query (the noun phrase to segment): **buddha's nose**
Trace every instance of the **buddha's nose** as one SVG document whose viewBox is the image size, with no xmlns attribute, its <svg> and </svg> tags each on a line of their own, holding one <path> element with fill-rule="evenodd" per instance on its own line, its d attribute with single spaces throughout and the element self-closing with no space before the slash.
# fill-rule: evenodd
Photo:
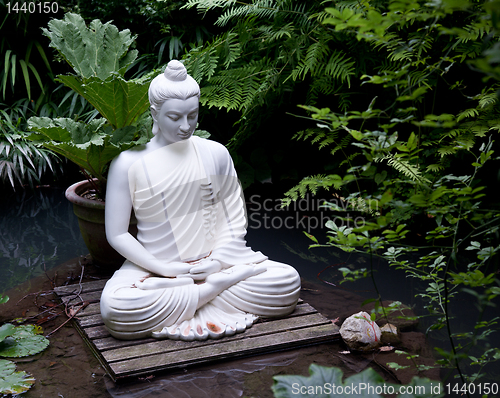
<svg viewBox="0 0 500 398">
<path fill-rule="evenodd" d="M 186 117 L 186 119 L 185 119 L 182 120 L 182 124 L 180 126 L 180 130 L 183 132 L 187 132 L 191 129 Z"/>
</svg>

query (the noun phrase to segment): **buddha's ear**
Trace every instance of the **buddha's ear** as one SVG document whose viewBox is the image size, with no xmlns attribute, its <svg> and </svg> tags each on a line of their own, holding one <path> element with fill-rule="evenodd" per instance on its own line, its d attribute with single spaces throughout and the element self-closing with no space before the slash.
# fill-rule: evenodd
<svg viewBox="0 0 500 398">
<path fill-rule="evenodd" d="M 159 129 L 158 124 L 157 117 L 158 113 L 155 107 L 154 106 L 150 106 L 150 109 L 153 120 L 152 134 L 155 135 L 157 134 Z"/>
<path fill-rule="evenodd" d="M 150 109 L 152 117 L 155 123 L 156 121 L 157 123 L 157 115 L 158 113 L 155 107 L 154 106 L 150 106 Z"/>
</svg>

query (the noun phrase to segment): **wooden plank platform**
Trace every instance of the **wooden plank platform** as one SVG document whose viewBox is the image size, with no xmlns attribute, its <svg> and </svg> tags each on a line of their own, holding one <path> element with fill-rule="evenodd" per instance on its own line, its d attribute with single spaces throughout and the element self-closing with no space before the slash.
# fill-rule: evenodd
<svg viewBox="0 0 500 398">
<path fill-rule="evenodd" d="M 292 314 L 283 319 L 260 319 L 249 329 L 242 333 L 216 340 L 195 341 L 191 342 L 172 340 L 159 340 L 151 338 L 129 341 L 118 340 L 110 336 L 102 321 L 99 304 L 101 293 L 107 280 L 101 280 L 93 282 L 57 287 L 55 291 L 62 301 L 77 308 L 83 300 L 90 303 L 86 308 L 78 312 L 74 319 L 74 325 L 112 379 L 116 381 L 133 376 L 147 375 L 165 370 L 226 359 L 272 352 L 331 341 L 339 338 L 339 328 L 309 305 L 301 300 Z"/>
</svg>

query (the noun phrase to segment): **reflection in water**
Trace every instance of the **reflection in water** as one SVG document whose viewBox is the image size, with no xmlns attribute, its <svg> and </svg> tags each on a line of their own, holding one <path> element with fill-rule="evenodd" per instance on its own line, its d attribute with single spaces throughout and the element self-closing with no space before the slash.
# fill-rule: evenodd
<svg viewBox="0 0 500 398">
<path fill-rule="evenodd" d="M 295 350 L 264 357 L 255 357 L 244 360 L 231 361 L 228 365 L 219 364 L 211 368 L 207 366 L 200 369 L 194 369 L 169 375 L 156 377 L 141 383 L 116 385 L 107 379 L 106 384 L 108 391 L 113 398 L 139 398 L 151 396 L 160 396 L 164 398 L 194 397 L 201 398 L 209 398 L 213 397 L 226 398 L 239 397 L 243 396 L 245 388 L 245 376 L 264 369 L 268 367 L 289 366 L 297 359 L 299 351 Z"/>
<path fill-rule="evenodd" d="M 72 205 L 65 199 L 64 190 L 55 188 L 40 188 L 33 191 L 22 191 L 1 195 L 0 204 L 0 293 L 22 283 L 32 277 L 44 273 L 44 267 L 48 270 L 68 260 L 88 253 L 81 237 L 76 216 L 73 215 Z"/>
</svg>

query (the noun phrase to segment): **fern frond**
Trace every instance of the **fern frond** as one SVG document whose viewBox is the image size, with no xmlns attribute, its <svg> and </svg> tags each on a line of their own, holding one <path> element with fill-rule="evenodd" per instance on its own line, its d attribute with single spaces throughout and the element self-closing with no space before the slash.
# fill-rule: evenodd
<svg viewBox="0 0 500 398">
<path fill-rule="evenodd" d="M 441 171 L 445 169 L 444 168 L 441 164 L 431 164 L 427 166 L 426 170 L 430 172 L 436 172 L 436 173 Z"/>
<path fill-rule="evenodd" d="M 355 62 L 349 57 L 344 53 L 340 51 L 334 51 L 328 62 L 326 66 L 325 72 L 329 75 L 333 77 L 342 81 L 343 83 L 345 80 L 350 88 L 350 76 L 353 76 L 355 72 L 354 66 Z"/>
<path fill-rule="evenodd" d="M 189 52 L 185 58 L 185 65 L 188 71 L 195 80 L 200 84 L 206 80 L 210 80 L 221 63 L 227 68 L 241 56 L 241 47 L 236 33 L 232 32 L 227 32 L 217 38 L 211 43 L 202 47 L 195 48 Z"/>
<path fill-rule="evenodd" d="M 259 94 L 268 89 L 270 84 L 272 85 L 272 78 L 274 71 L 265 59 L 260 62 L 254 62 L 247 66 L 220 71 L 215 77 L 211 78 L 208 85 L 202 87 L 200 100 L 203 105 L 214 106 L 218 108 L 225 108 L 229 110 L 235 109 L 240 111 L 248 108 L 258 100 Z"/>
<path fill-rule="evenodd" d="M 224 58 L 223 65 L 227 68 L 240 57 L 241 53 L 241 47 L 237 37 L 236 33 L 229 32 L 223 46 L 223 54 Z"/>
<path fill-rule="evenodd" d="M 199 12 L 206 12 L 212 9 L 219 8 L 226 8 L 231 6 L 236 3 L 236 0 L 187 0 L 183 8 L 191 8 L 195 7 Z"/>
<path fill-rule="evenodd" d="M 325 65 L 326 57 L 330 51 L 326 43 L 322 42 L 315 42 L 307 50 L 305 58 L 301 60 L 299 64 L 292 72 L 290 76 L 293 80 L 304 79 L 309 72 L 313 77 L 318 75 L 323 77 L 325 74 L 341 81 L 342 82 L 346 82 L 350 88 L 350 77 L 355 74 L 354 66 L 355 62 L 348 55 L 341 51 L 335 50 Z"/>
<path fill-rule="evenodd" d="M 308 192 L 315 194 L 321 189 L 329 190 L 330 188 L 334 187 L 334 189 L 340 189 L 348 181 L 343 181 L 341 177 L 337 175 L 327 175 L 319 174 L 321 175 L 310 176 L 303 179 L 294 187 L 285 193 L 285 197 L 283 204 L 286 205 L 301 198 L 305 197 Z"/>
<path fill-rule="evenodd" d="M 358 152 L 354 152 L 356 153 L 351 154 L 344 160 L 339 164 L 339 166 L 343 166 L 344 164 L 351 165 L 351 161 L 358 156 L 362 155 L 362 153 Z"/>
<path fill-rule="evenodd" d="M 444 147 L 438 148 L 438 152 L 441 157 L 442 157 L 454 154 L 458 151 L 458 148 L 455 146 L 446 146 Z"/>
<path fill-rule="evenodd" d="M 287 24 L 279 27 L 277 30 L 275 26 L 269 26 L 267 25 L 259 27 L 258 30 L 264 35 L 266 40 L 277 41 L 275 40 L 280 40 L 284 38 L 292 38 L 293 35 L 295 35 L 293 22 Z"/>
<path fill-rule="evenodd" d="M 351 142 L 353 138 L 354 137 L 350 134 L 348 134 L 344 136 L 340 142 L 335 148 L 331 150 L 331 154 L 333 155 L 338 151 L 348 146 Z"/>
<path fill-rule="evenodd" d="M 215 25 L 220 26 L 225 26 L 232 20 L 243 18 L 252 17 L 263 19 L 263 18 L 272 19 L 279 10 L 276 6 L 276 0 L 256 0 L 251 3 L 242 5 L 239 3 L 228 10 L 216 20 Z"/>
<path fill-rule="evenodd" d="M 313 43 L 307 50 L 305 57 L 301 60 L 298 66 L 292 71 L 291 76 L 293 80 L 302 79 L 309 73 L 314 74 L 325 66 L 321 65 L 329 51 L 329 49 L 326 42 L 321 41 Z"/>
<path fill-rule="evenodd" d="M 488 93 L 483 95 L 482 94 L 480 99 L 479 100 L 479 107 L 483 109 L 484 109 L 498 103 L 498 95 L 495 91 L 494 93 Z"/>
<path fill-rule="evenodd" d="M 219 57 L 217 53 L 217 46 L 215 43 L 204 48 L 199 47 L 191 51 L 186 58 L 185 66 L 191 76 L 200 84 L 205 80 L 213 76 L 219 63 Z"/>
<path fill-rule="evenodd" d="M 392 167 L 397 171 L 403 174 L 407 177 L 416 182 L 425 182 L 428 180 L 424 177 L 423 177 L 418 167 L 412 164 L 407 160 L 397 157 L 393 154 L 389 153 L 387 155 L 375 158 L 375 161 L 379 162 L 385 160 L 387 161 L 388 165 Z"/>
<path fill-rule="evenodd" d="M 467 118 L 478 116 L 479 113 L 477 109 L 475 108 L 471 108 L 460 112 L 457 116 L 457 122 L 459 122 L 464 119 Z"/>
</svg>

